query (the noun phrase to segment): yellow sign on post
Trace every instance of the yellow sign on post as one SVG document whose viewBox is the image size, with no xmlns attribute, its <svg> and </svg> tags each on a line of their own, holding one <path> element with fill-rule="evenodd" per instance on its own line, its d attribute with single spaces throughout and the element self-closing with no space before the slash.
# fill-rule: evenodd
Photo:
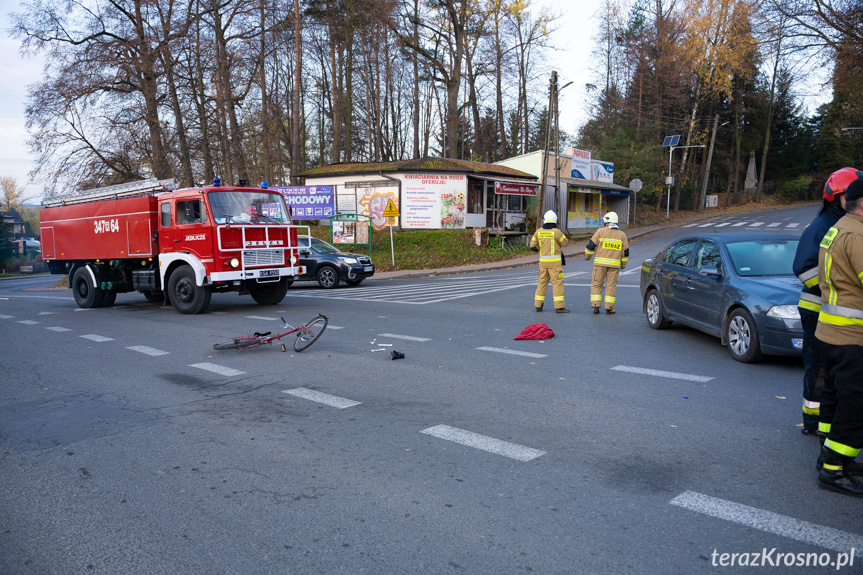
<svg viewBox="0 0 863 575">
<path fill-rule="evenodd" d="M 399 212 L 392 199 L 393 198 L 389 198 L 383 214 L 384 217 L 388 218 L 391 240 L 391 252 L 392 264 L 394 267 L 394 254 L 393 235 L 392 228 L 395 223 L 395 219 L 399 217 Z"/>
<path fill-rule="evenodd" d="M 383 217 L 391 218 L 395 218 L 399 217 L 399 212 L 397 208 L 391 198 L 389 198 L 386 207 L 383 213 Z"/>
</svg>

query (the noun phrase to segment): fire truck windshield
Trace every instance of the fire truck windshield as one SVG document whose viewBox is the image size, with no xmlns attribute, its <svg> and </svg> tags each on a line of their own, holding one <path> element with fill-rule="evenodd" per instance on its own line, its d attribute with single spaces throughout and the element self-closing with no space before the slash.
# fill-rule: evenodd
<svg viewBox="0 0 863 575">
<path fill-rule="evenodd" d="M 281 224 L 290 223 L 284 198 L 281 194 L 261 191 L 257 192 L 233 190 L 209 191 L 208 197 L 213 216 L 218 224 L 230 223 L 237 224 Z"/>
</svg>

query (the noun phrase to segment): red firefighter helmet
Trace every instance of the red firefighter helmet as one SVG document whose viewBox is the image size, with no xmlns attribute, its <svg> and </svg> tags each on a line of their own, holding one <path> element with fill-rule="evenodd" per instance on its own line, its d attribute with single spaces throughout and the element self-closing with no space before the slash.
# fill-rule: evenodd
<svg viewBox="0 0 863 575">
<path fill-rule="evenodd" d="M 836 195 L 845 192 L 849 184 L 858 179 L 863 179 L 863 172 L 854 168 L 846 167 L 838 170 L 831 174 L 826 183 L 823 192 L 824 198 L 829 201 L 833 201 Z"/>
</svg>

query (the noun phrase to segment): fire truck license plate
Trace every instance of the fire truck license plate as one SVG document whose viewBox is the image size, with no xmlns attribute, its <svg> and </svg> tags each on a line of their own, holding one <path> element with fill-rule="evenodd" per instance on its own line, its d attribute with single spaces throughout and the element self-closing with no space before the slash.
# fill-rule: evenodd
<svg viewBox="0 0 863 575">
<path fill-rule="evenodd" d="M 277 270 L 261 270 L 259 274 L 259 277 L 275 277 L 279 276 L 279 271 Z"/>
</svg>

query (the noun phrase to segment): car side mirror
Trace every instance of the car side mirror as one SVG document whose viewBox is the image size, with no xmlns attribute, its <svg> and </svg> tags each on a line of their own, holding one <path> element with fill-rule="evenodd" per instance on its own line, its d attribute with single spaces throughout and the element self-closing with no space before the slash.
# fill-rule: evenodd
<svg viewBox="0 0 863 575">
<path fill-rule="evenodd" d="M 301 256 L 309 256 L 311 255 L 311 251 L 307 249 L 302 249 L 298 251 Z"/>
<path fill-rule="evenodd" d="M 699 271 L 700 276 L 701 275 L 715 277 L 722 277 L 723 275 L 716 266 L 711 265 L 707 265 L 702 267 Z"/>
</svg>

